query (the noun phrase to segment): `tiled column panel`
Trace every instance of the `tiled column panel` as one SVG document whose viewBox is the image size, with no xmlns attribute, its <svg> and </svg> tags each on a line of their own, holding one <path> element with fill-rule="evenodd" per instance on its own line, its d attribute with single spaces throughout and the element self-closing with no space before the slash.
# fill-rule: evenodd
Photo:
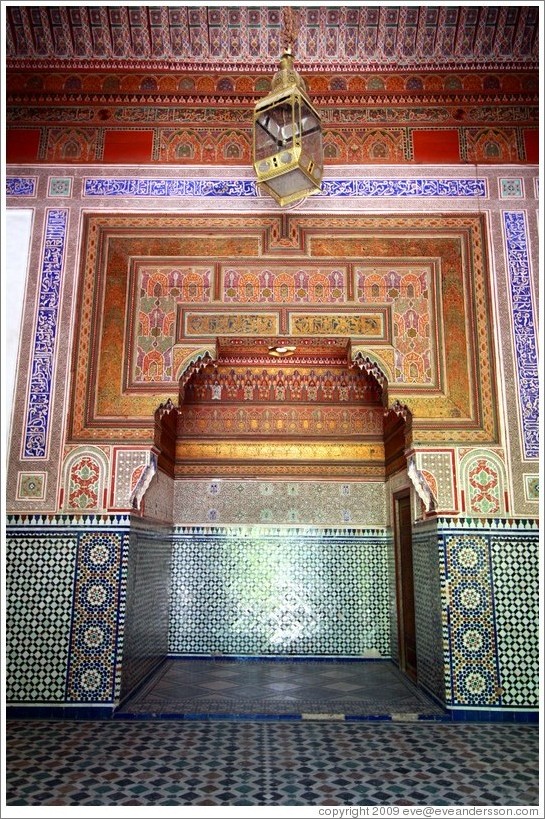
<svg viewBox="0 0 545 819">
<path fill-rule="evenodd" d="M 445 700 L 445 671 L 443 641 L 443 631 L 444 627 L 441 600 L 441 586 L 444 579 L 444 563 L 442 551 L 438 544 L 436 523 L 432 522 L 419 525 L 413 531 L 413 563 L 418 672 L 418 682 L 441 701 Z"/>
<path fill-rule="evenodd" d="M 121 684 L 121 698 L 125 697 L 168 654 L 168 606 L 172 547 L 169 528 L 158 525 L 147 527 L 136 524 L 131 533 L 128 566 L 127 595 L 127 613 L 123 655 L 123 670 Z"/>
<path fill-rule="evenodd" d="M 114 701 L 119 697 L 120 669 L 119 665 L 121 642 L 125 608 L 126 549 L 125 536 L 117 532 L 92 532 L 83 532 L 79 537 L 78 564 L 74 596 L 69 673 L 67 699 L 74 702 L 105 702 Z"/>
<path fill-rule="evenodd" d="M 45 536 L 40 532 L 8 533 L 6 547 L 6 702 L 53 701 L 64 701 L 66 691 L 66 676 L 68 663 L 73 592 L 78 543 L 76 534 L 58 533 Z"/>
<path fill-rule="evenodd" d="M 500 683 L 502 690 L 501 700 L 503 706 L 537 706 L 539 697 L 539 547 L 537 533 L 510 535 L 505 533 L 491 534 L 490 543 L 493 580 Z"/>
<path fill-rule="evenodd" d="M 197 535 L 175 529 L 172 576 L 169 647 L 171 653 L 194 654 L 222 653 L 228 655 L 287 655 L 390 656 L 390 612 L 388 562 L 389 537 L 382 530 L 352 530 L 345 532 L 287 529 L 274 532 L 249 528 L 212 530 Z"/>
<path fill-rule="evenodd" d="M 444 588 L 444 614 L 448 627 L 447 677 L 450 676 L 450 685 L 447 689 L 447 704 L 454 707 L 509 708 L 517 707 L 534 708 L 538 705 L 537 687 L 538 679 L 538 531 L 536 521 L 503 519 L 485 520 L 470 519 L 457 521 L 445 519 L 439 523 L 440 537 L 445 547 L 446 581 Z"/>
<path fill-rule="evenodd" d="M 129 521 L 128 517 L 58 515 L 52 516 L 29 515 L 8 517 L 7 642 L 9 675 L 7 690 L 8 700 L 13 703 L 62 703 L 111 704 L 119 697 L 120 657 L 125 608 L 126 540 Z"/>
<path fill-rule="evenodd" d="M 390 532 L 388 540 L 387 552 L 388 574 L 389 605 L 390 617 L 389 629 L 390 639 L 390 655 L 393 661 L 399 664 L 399 649 L 398 626 L 397 597 L 397 580 L 396 575 L 395 552 L 393 535 Z"/>
</svg>

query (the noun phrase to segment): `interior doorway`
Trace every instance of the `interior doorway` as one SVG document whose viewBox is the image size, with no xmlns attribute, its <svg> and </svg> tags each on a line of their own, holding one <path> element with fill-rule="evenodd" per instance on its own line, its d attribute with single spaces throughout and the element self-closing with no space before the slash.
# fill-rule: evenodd
<svg viewBox="0 0 545 819">
<path fill-rule="evenodd" d="M 417 682 L 417 658 L 414 591 L 412 538 L 411 504 L 409 489 L 394 495 L 394 533 L 396 568 L 396 583 L 398 622 L 399 660 L 400 668 L 412 681 Z"/>
</svg>

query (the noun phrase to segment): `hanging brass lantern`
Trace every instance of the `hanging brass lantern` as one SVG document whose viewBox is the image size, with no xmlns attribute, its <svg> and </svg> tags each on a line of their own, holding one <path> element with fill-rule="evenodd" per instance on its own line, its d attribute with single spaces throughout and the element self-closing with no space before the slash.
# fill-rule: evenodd
<svg viewBox="0 0 545 819">
<path fill-rule="evenodd" d="M 281 207 L 320 191 L 323 172 L 323 158 L 322 135 L 320 117 L 307 96 L 305 83 L 293 67 L 293 57 L 289 45 L 281 57 L 279 71 L 273 76 L 271 93 L 254 107 L 254 167 L 259 183 Z"/>
</svg>

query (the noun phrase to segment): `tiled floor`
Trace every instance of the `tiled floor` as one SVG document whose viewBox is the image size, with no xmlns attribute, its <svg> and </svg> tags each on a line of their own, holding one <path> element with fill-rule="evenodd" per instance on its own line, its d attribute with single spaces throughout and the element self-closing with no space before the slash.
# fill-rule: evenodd
<svg viewBox="0 0 545 819">
<path fill-rule="evenodd" d="M 393 663 L 386 661 L 347 661 L 248 659 L 201 659 L 169 658 L 145 685 L 118 711 L 122 716 L 215 717 L 291 717 L 326 715 L 366 719 L 442 719 L 444 711 L 406 678 Z"/>
<path fill-rule="evenodd" d="M 11 806 L 131 806 L 278 806 L 377 805 L 533 806 L 538 804 L 538 728 L 530 724 L 363 721 L 359 722 L 313 721 L 111 720 L 90 722 L 9 721 L 6 728 L 6 805 Z"/>
</svg>

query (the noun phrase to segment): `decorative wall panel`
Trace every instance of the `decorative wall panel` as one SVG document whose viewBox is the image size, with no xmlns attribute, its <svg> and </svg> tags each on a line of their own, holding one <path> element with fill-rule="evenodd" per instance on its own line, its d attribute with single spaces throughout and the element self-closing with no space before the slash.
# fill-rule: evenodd
<svg viewBox="0 0 545 819">
<path fill-rule="evenodd" d="M 44 499 L 45 493 L 47 482 L 47 473 L 43 472 L 19 472 L 18 477 L 17 498 L 22 500 L 31 499 Z"/>
<path fill-rule="evenodd" d="M 486 199 L 487 216 L 483 219 L 487 224 L 490 234 L 489 243 L 493 245 L 496 259 L 500 268 L 507 247 L 502 241 L 499 229 L 504 223 L 503 208 L 505 204 L 505 197 L 516 198 L 518 204 L 524 203 L 525 210 L 531 217 L 525 227 L 524 256 L 528 264 L 534 252 L 534 223 L 533 214 L 537 202 L 531 198 L 536 196 L 537 190 L 533 176 L 535 172 L 517 168 L 512 180 L 507 169 L 502 172 L 500 185 L 498 179 L 498 169 L 483 167 L 477 178 L 477 184 L 462 173 L 457 173 L 455 169 L 451 169 L 452 177 L 446 175 L 439 177 L 434 173 L 435 169 L 430 168 L 430 172 L 409 173 L 405 178 L 389 173 L 382 175 L 378 173 L 369 178 L 361 178 L 357 173 L 353 179 L 338 179 L 328 180 L 335 183 L 334 195 L 327 197 L 330 202 L 331 209 L 327 217 L 346 202 L 349 207 L 357 212 L 363 205 L 362 200 L 358 201 L 358 196 L 345 196 L 346 193 L 354 192 L 358 188 L 359 192 L 384 197 L 384 205 L 389 211 L 392 207 L 398 211 L 397 226 L 403 232 L 408 223 L 403 221 L 405 217 L 401 211 L 407 212 L 407 206 L 425 214 L 425 220 L 430 220 L 427 203 L 430 199 L 441 201 L 442 214 L 446 211 L 459 211 L 469 205 L 469 200 Z M 90 403 L 86 410 L 90 427 L 86 435 L 95 441 L 112 442 L 118 437 L 111 420 L 116 416 L 116 405 L 121 410 L 120 417 L 129 420 L 129 425 L 135 423 L 134 429 L 127 429 L 127 425 L 118 428 L 120 443 L 129 443 L 129 447 L 134 449 L 134 443 L 137 447 L 143 444 L 148 448 L 151 443 L 150 432 L 144 433 L 144 419 L 151 417 L 156 406 L 168 397 L 168 393 L 155 391 L 160 384 L 175 383 L 185 362 L 203 352 L 204 345 L 208 347 L 212 342 L 212 336 L 204 343 L 196 338 L 185 344 L 177 342 L 165 344 L 168 340 L 165 335 L 165 324 L 161 322 L 148 326 L 148 331 L 141 336 L 148 347 L 142 346 L 141 356 L 160 353 L 163 362 L 146 361 L 142 370 L 143 359 L 138 365 L 139 371 L 138 378 L 143 380 L 135 380 L 137 366 L 136 357 L 121 375 L 123 382 L 123 390 L 115 396 L 118 375 L 112 368 L 113 361 L 106 361 L 108 372 L 100 386 L 100 396 L 105 399 L 110 396 L 103 408 L 104 426 L 98 418 L 93 420 L 93 412 L 91 408 L 99 397 L 97 394 L 93 395 L 93 385 L 85 383 L 89 372 L 93 373 L 93 364 L 90 370 L 81 370 L 78 374 L 78 378 L 89 396 Z M 261 223 L 268 226 L 255 234 L 256 241 L 252 243 L 252 250 L 248 250 L 247 256 L 251 257 L 250 263 L 244 263 L 240 254 L 236 254 L 237 264 L 243 266 L 244 270 L 250 270 L 252 261 L 262 252 L 261 269 L 265 269 L 267 261 L 272 270 L 278 272 L 278 267 L 286 261 L 288 274 L 304 268 L 294 260 L 296 253 L 310 269 L 309 260 L 313 257 L 315 270 L 326 275 L 338 272 L 347 276 L 341 287 L 345 301 L 337 304 L 330 314 L 327 313 L 328 304 L 319 301 L 325 290 L 318 294 L 319 286 L 318 282 L 314 302 L 298 302 L 297 292 L 294 303 L 284 302 L 277 305 L 280 325 L 287 329 L 288 313 L 294 311 L 294 307 L 303 303 L 308 307 L 308 313 L 303 317 L 297 313 L 297 318 L 312 322 L 326 318 L 330 322 L 334 320 L 333 311 L 342 308 L 355 314 L 355 304 L 364 306 L 366 302 L 356 301 L 357 287 L 354 274 L 354 264 L 363 261 L 356 256 L 348 263 L 343 255 L 345 248 L 340 246 L 334 253 L 335 263 L 325 255 L 320 255 L 319 259 L 314 258 L 314 248 L 320 247 L 320 252 L 326 249 L 316 243 L 316 237 L 308 234 L 309 242 L 301 244 L 301 231 L 297 232 L 296 225 L 297 216 L 291 213 L 284 223 L 274 214 L 270 215 Z M 84 170 L 58 166 L 57 172 L 52 177 L 50 169 L 23 168 L 17 169 L 18 173 L 10 175 L 10 182 L 8 186 L 9 204 L 16 207 L 29 201 L 25 193 L 39 194 L 36 227 L 41 228 L 41 215 L 46 213 L 47 197 L 51 195 L 59 196 L 71 193 L 70 209 L 74 216 L 70 218 L 71 238 L 68 251 L 70 275 L 63 287 L 63 291 L 67 297 L 65 311 L 70 309 L 69 303 L 73 285 L 72 271 L 76 269 L 75 249 L 79 246 L 77 236 L 80 210 L 85 200 L 81 198 L 83 184 L 88 177 Z M 442 409 L 431 391 L 436 388 L 433 380 L 426 383 L 420 381 L 426 371 L 426 366 L 421 363 L 408 360 L 409 350 L 403 352 L 408 366 L 404 368 L 403 363 L 399 361 L 400 352 L 392 343 L 370 344 L 370 337 L 353 344 L 353 351 L 360 350 L 366 355 L 377 361 L 386 374 L 390 385 L 394 382 L 396 372 L 406 374 L 402 377 L 410 376 L 411 367 L 418 380 L 413 385 L 410 380 L 398 382 L 399 387 L 403 387 L 403 391 L 393 396 L 402 400 L 408 398 L 408 393 L 414 388 L 409 402 L 417 417 L 424 415 L 431 409 L 437 415 L 435 423 L 440 424 L 446 413 L 448 417 L 447 424 L 463 424 L 455 418 L 460 406 L 449 406 L 448 401 Z M 19 462 L 12 464 L 15 471 L 15 479 L 9 482 L 8 490 L 10 509 L 23 508 L 30 512 L 32 503 L 36 503 L 43 509 L 54 511 L 58 502 L 59 475 L 56 460 L 63 444 L 57 429 L 50 445 L 54 445 L 53 460 L 45 469 L 24 469 L 20 456 L 14 459 Z M 160 204 L 162 209 L 173 212 L 179 211 L 180 199 L 173 195 L 182 189 L 165 186 L 170 177 L 164 174 L 162 178 L 148 179 L 149 185 L 144 181 L 143 190 L 139 189 L 140 181 L 131 177 L 120 177 L 116 174 L 102 172 L 92 178 L 104 185 L 108 186 L 116 180 L 131 179 L 130 185 L 119 190 L 124 196 L 124 200 L 115 203 L 123 208 L 140 209 L 147 210 L 150 194 L 157 193 L 154 206 Z M 227 177 L 221 180 L 221 175 L 216 178 L 212 176 L 205 177 L 203 170 L 197 178 L 193 170 L 188 178 L 172 180 L 173 184 L 183 183 L 187 201 L 182 203 L 182 209 L 191 210 L 194 206 L 192 202 L 199 193 L 206 190 L 207 195 L 200 198 L 201 204 L 211 198 L 215 200 L 213 208 L 225 211 L 229 206 L 229 197 L 224 196 L 222 185 L 231 185 L 233 180 Z M 533 508 L 526 504 L 535 503 L 535 491 L 527 489 L 530 485 L 520 472 L 516 454 L 509 442 L 510 451 L 509 470 L 514 473 L 507 476 L 507 492 L 513 490 L 513 496 L 506 499 L 506 511 L 520 510 L 519 513 L 531 514 Z M 202 310 L 207 307 L 211 307 L 210 301 L 191 301 L 195 298 L 216 299 L 221 297 L 222 290 L 221 283 L 223 274 L 218 266 L 209 264 L 210 277 L 209 296 L 205 294 L 205 290 L 189 283 L 184 292 L 183 304 L 185 309 L 195 309 Z M 164 256 L 143 255 L 135 258 L 134 275 L 138 270 L 147 271 L 151 282 L 154 272 L 161 273 L 168 269 L 176 269 L 170 256 L 167 266 L 160 266 Z M 431 378 L 441 377 L 441 370 L 438 365 L 443 354 L 448 351 L 451 335 L 447 332 L 445 340 L 440 337 L 429 346 L 432 364 Z M 40 473 L 45 476 L 40 494 L 30 497 L 26 487 L 22 490 L 25 496 L 21 496 L 17 476 L 21 471 L 31 475 Z M 502 326 L 498 328 L 498 344 L 504 351 L 505 356 L 511 348 L 510 327 L 502 320 Z M 43 261 L 40 250 L 39 236 L 32 243 L 30 262 L 32 269 L 39 269 Z M 16 423 L 15 428 L 14 445 L 20 453 L 24 452 L 26 433 L 26 425 L 21 438 Z M 62 395 L 59 378 L 64 379 L 66 366 L 64 359 L 54 366 L 61 368 L 53 385 L 58 391 L 58 395 Z M 399 311 L 403 328 L 414 329 L 417 333 L 415 340 L 418 344 L 424 336 L 418 336 L 419 330 L 417 325 L 405 325 L 405 317 L 409 315 L 410 307 L 403 312 Z M 406 258 L 401 255 L 393 268 L 395 272 L 403 274 L 407 271 Z M 87 321 L 87 311 L 93 307 L 93 293 L 88 302 L 86 297 L 81 304 L 83 321 Z M 32 349 L 34 339 L 30 339 L 28 330 L 24 330 L 23 356 L 28 354 L 28 348 Z M 34 319 L 28 304 L 25 308 L 24 327 L 30 328 Z M 516 424 L 505 424 L 516 445 L 519 431 Z M 231 306 L 242 311 L 247 311 L 250 304 L 255 308 L 255 303 L 238 301 Z M 489 405 L 486 374 L 483 383 L 485 390 L 483 401 L 485 414 Z M 137 312 L 135 307 L 135 320 L 129 323 L 128 339 L 131 332 L 138 330 Z M 437 303 L 435 308 L 428 310 L 431 319 L 430 330 L 441 304 Z M 108 504 L 113 508 L 120 508 L 118 501 L 113 502 L 111 486 L 108 495 Z M 307 206 L 323 210 L 319 196 Z M 397 321 L 392 324 L 399 336 L 409 343 L 410 335 L 397 332 Z M 242 208 L 252 208 L 255 203 L 243 201 L 244 197 L 239 200 Z M 252 225 L 252 230 L 256 227 L 257 221 L 253 215 L 246 222 Z M 19 395 L 24 391 L 25 387 L 20 378 L 17 386 Z M 422 383 L 430 392 L 418 394 Z M 254 182 L 245 171 L 243 182 Z M 459 384 L 458 377 L 449 377 L 450 383 Z M 237 236 L 237 227 L 232 225 L 232 239 Z M 476 302 L 480 311 L 481 297 L 480 288 Z M 419 321 L 427 313 L 416 310 Z M 141 311 L 149 319 L 152 315 L 152 310 Z M 242 299 L 244 294 L 239 286 L 237 299 Z M 395 299 L 387 303 L 388 309 L 393 309 Z M 330 297 L 335 298 L 334 289 L 330 283 Z M 420 421 L 417 426 L 417 437 L 421 438 Z M 63 351 L 67 344 L 64 335 L 61 342 Z M 161 378 L 172 379 L 168 381 L 157 380 L 162 366 Z M 524 379 L 526 370 L 519 370 L 519 376 Z M 501 300 L 504 294 L 500 290 L 495 296 Z M 438 351 L 434 359 L 433 347 L 435 343 Z M 482 301 L 490 306 L 490 300 L 486 301 L 486 292 Z M 343 258 L 342 267 L 337 264 L 338 258 Z M 60 342 L 57 336 L 55 350 L 58 350 Z M 218 304 L 224 312 L 225 301 Z M 115 356 L 116 343 L 110 348 Z M 432 468 L 427 471 L 437 479 Z M 278 294 L 284 299 L 283 290 L 278 290 Z M 79 315 L 80 303 L 74 308 Z M 194 257 L 189 260 L 194 264 L 198 257 Z M 232 263 L 228 269 L 238 269 Z M 159 336 L 154 335 L 158 329 L 162 331 Z M 479 345 L 484 339 L 484 335 L 479 337 Z M 385 277 L 389 272 L 384 264 Z M 340 479 L 349 478 L 349 475 L 342 475 Z M 441 511 L 450 511 L 444 505 Z M 199 224 L 204 226 L 204 216 Z M 255 298 L 255 288 L 250 298 Z M 66 180 L 71 182 L 69 191 Z M 531 268 L 527 267 L 527 279 Z M 53 393 L 51 388 L 49 394 L 51 400 Z M 236 258 L 231 254 L 231 263 Z M 31 186 L 27 185 L 27 180 L 31 180 Z M 376 261 L 380 262 L 380 257 L 374 257 Z M 418 439 L 417 444 L 421 446 L 422 442 Z M 145 192 L 148 196 L 138 196 Z M 433 440 L 433 445 L 441 442 Z M 319 477 L 309 473 L 309 477 Z M 532 488 L 535 482 L 531 476 L 532 484 Z M 348 218 L 352 219 L 353 215 L 348 214 Z M 521 194 L 527 198 L 521 200 Z M 26 366 L 20 372 L 26 372 Z M 497 220 L 500 213 L 502 220 Z M 79 405 L 75 412 L 80 412 Z M 157 349 L 153 346 L 157 341 Z M 397 248 L 390 257 L 395 255 Z M 153 379 L 146 382 L 145 378 Z M 166 316 L 170 311 L 164 311 Z M 456 361 L 453 354 L 452 361 Z M 124 240 L 129 243 L 128 237 Z M 260 294 L 259 298 L 266 297 Z M 55 331 L 58 335 L 58 326 Z M 176 398 L 173 393 L 170 397 Z M 214 183 L 211 188 L 209 183 Z M 393 298 L 388 294 L 387 298 Z"/>
<path fill-rule="evenodd" d="M 468 450 L 460 448 L 459 453 L 459 468 L 460 481 L 463 487 L 466 512 L 471 516 L 489 517 L 493 515 L 505 515 L 508 511 L 504 456 L 501 450 L 486 450 L 482 449 Z"/>
<path fill-rule="evenodd" d="M 176 178 L 168 179 L 115 177 L 117 178 L 91 177 L 84 180 L 83 195 L 89 197 L 101 196 L 114 197 L 187 197 L 259 197 L 259 190 L 256 182 L 248 179 L 225 180 L 219 179 L 194 179 Z M 421 178 L 330 179 L 326 177 L 323 181 L 321 193 L 316 196 L 388 198 L 392 197 L 411 198 L 475 198 L 487 196 L 487 179 L 471 177 L 463 179 L 431 178 Z"/>
<path fill-rule="evenodd" d="M 445 578 L 444 556 L 437 537 L 437 529 L 434 521 L 418 525 L 413 531 L 413 561 L 418 682 L 442 702 L 445 701 L 445 686 L 449 687 L 450 669 L 445 667 L 444 654 L 444 643 L 446 624 L 442 609 L 441 596 Z"/>
<path fill-rule="evenodd" d="M 436 282 L 437 272 L 432 265 L 423 270 L 416 260 L 416 264 L 411 266 L 401 265 L 383 267 L 376 265 L 369 267 L 354 266 L 356 300 L 365 306 L 383 302 L 392 305 L 392 344 L 394 348 L 394 366 L 392 377 L 394 383 L 439 384 L 436 317 L 439 311 Z"/>
<path fill-rule="evenodd" d="M 174 523 L 180 525 L 255 525 L 291 525 L 348 527 L 381 527 L 386 525 L 386 505 L 385 484 L 381 482 L 356 483 L 352 482 L 274 481 L 235 481 L 217 479 L 212 481 L 199 480 L 177 481 L 174 486 Z"/>
<path fill-rule="evenodd" d="M 329 532 L 302 532 L 295 530 L 279 534 L 236 529 L 210 532 L 197 535 L 174 533 L 174 543 L 170 613 L 169 646 L 171 652 L 185 654 L 278 655 L 390 656 L 390 624 L 388 574 L 388 537 L 370 530 L 354 531 L 349 538 Z"/>
<path fill-rule="evenodd" d="M 439 542 L 444 546 L 446 571 L 443 592 L 443 619 L 447 626 L 445 646 L 447 701 L 453 707 L 516 707 L 537 708 L 537 690 L 538 588 L 536 551 L 538 547 L 538 526 L 535 520 L 470 519 L 457 520 L 439 518 Z"/>
<path fill-rule="evenodd" d="M 106 489 L 109 477 L 109 448 L 106 448 L 106 452 L 97 447 L 87 447 L 72 449 L 66 457 L 63 468 L 63 495 L 62 508 L 71 511 L 79 510 L 96 511 L 103 511 L 107 506 L 107 500 Z"/>
<path fill-rule="evenodd" d="M 14 196 L 23 197 L 32 197 L 36 196 L 37 188 L 37 177 L 30 177 L 10 176 L 6 178 L 6 197 Z"/>
<path fill-rule="evenodd" d="M 534 310 L 526 215 L 523 211 L 508 211 L 503 214 L 512 314 L 512 328 L 516 360 L 516 373 L 522 431 L 522 451 L 524 459 L 537 459 L 539 451 L 539 389 L 536 326 Z"/>
<path fill-rule="evenodd" d="M 9 660 L 9 672 L 7 680 L 7 699 L 14 703 L 74 703 L 111 704 L 119 697 L 120 685 L 122 636 L 125 621 L 126 537 L 129 518 L 79 514 L 51 516 L 29 515 L 9 517 L 7 526 L 8 606 L 6 641 Z"/>
<path fill-rule="evenodd" d="M 416 461 L 418 467 L 425 475 L 429 485 L 433 485 L 433 492 L 436 502 L 436 511 L 443 513 L 452 513 L 458 511 L 457 488 L 457 478 L 458 470 L 455 450 L 431 451 L 420 450 L 417 454 Z"/>
<path fill-rule="evenodd" d="M 502 705 L 509 707 L 528 706 L 537 706 L 539 698 L 539 545 L 537 537 L 522 534 L 514 536 L 501 533 L 491 535 L 490 542 L 498 652 L 498 659 Z"/>
<path fill-rule="evenodd" d="M 125 610 L 126 563 L 126 547 L 123 534 L 110 532 L 88 532 L 81 534 L 79 541 L 77 571 L 75 582 L 67 692 L 67 700 L 77 702 L 110 702 L 119 697 L 120 685 L 120 653 L 121 644 L 119 628 L 123 627 Z"/>
<path fill-rule="evenodd" d="M 389 624 L 390 646 L 390 651 L 392 660 L 399 665 L 399 649 L 398 626 L 397 595 L 396 564 L 393 537 L 391 530 L 387 530 L 389 538 L 388 551 L 388 583 L 390 620 Z"/>
<path fill-rule="evenodd" d="M 135 487 L 139 476 L 149 462 L 150 454 L 150 449 L 130 449 L 119 447 L 113 447 L 113 463 L 112 470 L 114 475 L 113 498 L 110 502 L 111 509 L 131 509 L 131 494 Z"/>
<path fill-rule="evenodd" d="M 142 513 L 146 518 L 163 523 L 172 523 L 173 517 L 175 480 L 158 469 L 155 473 L 144 495 L 142 506 Z"/>
<path fill-rule="evenodd" d="M 341 303 L 346 301 L 348 275 L 346 266 L 338 263 L 331 266 L 322 266 L 310 269 L 308 265 L 291 265 L 287 262 L 278 267 L 272 264 L 265 266 L 245 266 L 238 263 L 234 265 L 225 264 L 221 266 L 222 300 L 226 303 L 277 303 Z"/>
<path fill-rule="evenodd" d="M 450 651 L 452 692 L 453 702 L 484 706 L 498 704 L 500 691 L 495 644 L 495 628 L 492 589 L 490 581 L 489 549 L 488 539 L 478 534 L 448 535 L 446 539 L 447 557 L 447 572 L 450 603 Z"/>
<path fill-rule="evenodd" d="M 48 183 L 48 193 L 47 191 L 48 198 L 70 198 L 72 194 L 73 178 L 65 176 L 50 176 Z"/>
<path fill-rule="evenodd" d="M 82 307 L 74 356 L 74 399 L 69 435 L 71 441 L 151 442 L 151 418 L 158 404 L 157 387 L 162 384 L 162 399 L 177 396 L 170 310 L 156 296 L 145 316 L 127 296 L 127 273 L 130 259 L 153 257 L 155 267 L 166 267 L 157 261 L 161 257 L 190 260 L 194 253 L 220 264 L 226 260 L 251 258 L 263 266 L 270 256 L 284 260 L 289 245 L 290 265 L 300 255 L 302 270 L 311 256 L 314 269 L 326 259 L 341 258 L 358 268 L 358 297 L 349 314 L 313 305 L 304 316 L 286 313 L 286 322 L 307 322 L 299 331 L 319 336 L 335 330 L 331 322 L 342 324 L 341 330 L 356 340 L 364 333 L 368 352 L 392 351 L 392 370 L 396 390 L 390 398 L 407 404 L 419 422 L 412 431 L 418 443 L 495 441 L 498 435 L 494 389 L 488 291 L 483 249 L 484 223 L 479 215 L 397 216 L 218 216 L 194 214 L 190 216 L 120 215 L 97 213 L 87 217 L 80 296 Z M 235 322 L 232 333 L 252 336 L 260 329 L 239 324 L 248 320 L 248 310 L 240 306 L 231 317 L 225 310 L 196 309 L 193 303 L 185 315 L 193 321 L 208 322 L 205 333 L 226 329 L 218 320 Z M 136 353 L 124 356 L 137 334 L 126 329 L 146 326 L 151 332 L 144 333 L 147 361 Z M 368 298 L 386 301 L 381 309 L 393 307 L 392 331 L 378 304 L 362 318 L 356 306 Z M 352 320 L 374 324 L 372 329 L 349 326 Z M 222 284 L 215 274 L 209 280 L 212 293 Z M 408 269 L 407 258 L 415 259 L 414 270 Z M 130 319 L 125 325 L 119 318 L 128 312 Z M 262 318 L 253 308 L 251 320 Z M 441 314 L 441 334 L 435 317 Z M 479 349 L 478 374 L 474 360 Z M 197 349 L 203 339 L 193 338 Z M 138 377 L 130 367 L 140 368 Z"/>
</svg>

